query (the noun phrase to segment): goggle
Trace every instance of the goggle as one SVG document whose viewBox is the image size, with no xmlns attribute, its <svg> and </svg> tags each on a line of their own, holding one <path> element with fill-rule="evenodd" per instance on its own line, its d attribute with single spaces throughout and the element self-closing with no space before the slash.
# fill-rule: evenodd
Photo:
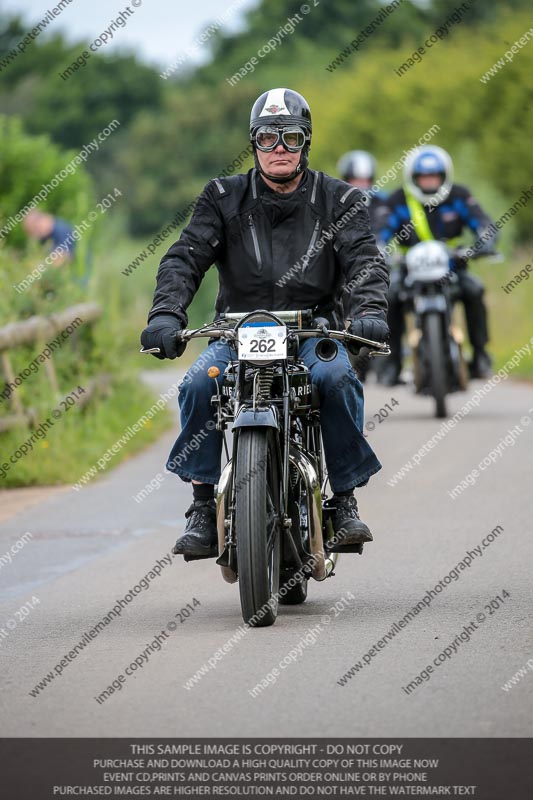
<svg viewBox="0 0 533 800">
<path fill-rule="evenodd" d="M 444 172 L 437 169 L 433 169 L 429 171 L 417 171 L 413 172 L 413 178 L 415 181 L 421 177 L 432 176 L 438 176 L 444 181 L 445 177 L 446 177 Z"/>
<path fill-rule="evenodd" d="M 304 129 L 296 126 L 282 128 L 267 126 L 261 126 L 255 133 L 254 140 L 258 149 L 265 152 L 271 152 L 278 146 L 281 140 L 286 150 L 290 152 L 297 152 L 303 149 L 306 142 L 306 133 Z"/>
</svg>

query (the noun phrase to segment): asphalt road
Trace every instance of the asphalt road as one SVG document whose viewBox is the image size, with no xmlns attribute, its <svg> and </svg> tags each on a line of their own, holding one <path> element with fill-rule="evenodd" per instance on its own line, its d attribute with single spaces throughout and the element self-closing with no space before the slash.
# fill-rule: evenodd
<svg viewBox="0 0 533 800">
<path fill-rule="evenodd" d="M 282 608 L 274 627 L 249 631 L 192 689 L 183 684 L 235 634 L 241 622 L 238 587 L 224 582 L 214 561 L 187 563 L 166 557 L 182 527 L 191 489 L 171 476 L 140 505 L 131 498 L 161 469 L 174 437 L 170 435 L 79 492 L 64 490 L 7 519 L 0 528 L 0 557 L 27 531 L 33 536 L 0 571 L 0 714 L 3 736 L 361 736 L 480 737 L 533 735 L 533 671 L 528 670 L 507 692 L 501 688 L 533 655 L 531 612 L 533 545 L 532 459 L 533 429 L 520 421 L 526 414 L 533 420 L 533 387 L 509 382 L 495 388 L 394 486 L 387 482 L 438 429 L 429 400 L 414 397 L 409 388 L 367 388 L 367 421 L 377 425 L 368 435 L 385 468 L 358 494 L 361 513 L 376 537 L 363 556 L 341 556 L 335 576 L 321 584 L 311 581 L 308 600 L 303 606 Z M 53 668 L 160 560 L 161 571 L 75 658 Z M 493 540 L 415 615 L 386 639 L 384 635 L 493 531 Z M 476 481 L 455 499 L 448 494 L 517 425 L 521 426 Z M 138 657 L 143 664 L 103 702 L 95 700 Z M 450 400 L 452 415 L 479 386 L 479 382 Z M 372 416 L 394 397 L 399 403 L 381 423 Z M 414 679 L 448 647 L 449 654 L 425 678 Z M 336 681 L 366 655 L 365 663 L 343 686 Z M 254 698 L 248 692 L 270 672 L 272 682 Z M 162 370 L 156 374 L 161 386 L 171 384 L 176 375 Z M 56 676 L 33 697 L 34 687 L 52 671 Z M 189 603 L 194 609 L 182 623 L 175 615 Z M 475 621 L 470 641 L 456 637 Z M 331 607 L 343 597 L 337 617 Z M 415 681 L 409 694 L 402 688 Z"/>
</svg>

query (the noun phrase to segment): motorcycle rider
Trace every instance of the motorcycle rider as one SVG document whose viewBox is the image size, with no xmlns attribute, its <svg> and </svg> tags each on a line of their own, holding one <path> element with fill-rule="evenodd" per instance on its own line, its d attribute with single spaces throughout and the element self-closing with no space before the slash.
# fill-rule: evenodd
<svg viewBox="0 0 533 800">
<path fill-rule="evenodd" d="M 389 208 L 387 204 L 387 195 L 380 190 L 373 190 L 377 172 L 377 163 L 375 157 L 369 152 L 362 150 L 354 150 L 344 154 L 338 162 L 337 170 L 342 180 L 359 189 L 367 200 L 371 226 L 372 230 L 376 236 L 385 225 L 389 214 Z"/>
<path fill-rule="evenodd" d="M 389 197 L 390 215 L 379 233 L 379 241 L 387 244 L 395 237 L 404 249 L 408 249 L 420 241 L 433 239 L 447 242 L 452 247 L 467 227 L 484 243 L 479 252 L 493 252 L 497 236 L 484 236 L 492 222 L 466 187 L 453 183 L 453 165 L 449 154 L 439 146 L 430 145 L 415 148 L 404 164 L 404 188 L 399 189 Z M 483 297 L 484 289 L 482 282 L 467 271 L 467 262 L 456 257 L 451 265 L 457 274 L 459 296 L 464 305 L 468 334 L 473 350 L 470 372 L 472 378 L 484 378 L 490 374 L 491 360 L 486 348 L 488 337 L 487 312 Z M 391 332 L 391 353 L 380 375 L 380 381 L 389 387 L 399 382 L 402 365 L 402 337 L 404 330 L 404 311 L 401 296 L 404 274 L 400 269 L 391 273 L 388 320 Z"/>
<path fill-rule="evenodd" d="M 198 199 L 191 221 L 160 262 L 153 305 L 140 340 L 145 348 L 160 347 L 159 358 L 181 356 L 186 346 L 176 341 L 176 333 L 187 325 L 187 309 L 207 269 L 215 263 L 219 274 L 219 291 L 215 306 L 216 315 L 226 312 L 247 312 L 259 308 L 271 310 L 312 308 L 316 316 L 325 317 L 332 329 L 343 329 L 341 295 L 343 286 L 352 280 L 354 287 L 349 306 L 350 332 L 378 341 L 387 338 L 386 307 L 388 272 L 370 229 L 369 215 L 358 189 L 307 167 L 312 134 L 311 112 L 305 99 L 293 90 L 281 88 L 264 92 L 252 106 L 249 135 L 253 146 L 255 167 L 245 174 L 209 181 Z M 300 345 L 299 357 L 308 366 L 319 393 L 322 409 L 321 423 L 326 462 L 335 499 L 334 528 L 343 546 L 373 540 L 369 529 L 359 516 L 353 489 L 363 485 L 382 467 L 363 435 L 363 390 L 349 363 L 346 350 L 340 343 L 336 358 L 326 364 L 315 355 L 316 339 L 308 339 Z M 167 469 L 193 485 L 193 502 L 186 514 L 187 526 L 172 551 L 188 560 L 217 555 L 214 490 L 220 476 L 222 435 L 213 425 L 214 414 L 210 401 L 215 389 L 206 369 L 210 365 L 220 368 L 219 385 L 229 359 L 237 356 L 227 343 L 214 340 L 190 369 L 180 387 L 179 401 L 182 429 L 168 459 Z"/>
<path fill-rule="evenodd" d="M 362 150 L 354 150 L 346 153 L 341 157 L 337 165 L 337 171 L 343 180 L 361 191 L 368 205 L 371 228 L 376 237 L 387 222 L 389 211 L 386 194 L 380 190 L 373 189 L 377 173 L 377 163 L 375 157 L 369 152 Z M 350 355 L 350 361 L 360 380 L 364 383 L 371 365 L 372 359 L 369 355 L 369 348 L 362 348 L 357 355 Z M 382 365 L 378 359 L 374 365 L 379 375 L 379 369 Z M 349 303 L 349 296 L 346 301 Z"/>
</svg>

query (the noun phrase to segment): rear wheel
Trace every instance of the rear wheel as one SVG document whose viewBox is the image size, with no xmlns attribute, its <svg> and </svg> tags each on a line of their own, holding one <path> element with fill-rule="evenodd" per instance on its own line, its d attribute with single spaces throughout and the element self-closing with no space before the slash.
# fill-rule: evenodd
<svg viewBox="0 0 533 800">
<path fill-rule="evenodd" d="M 303 576 L 296 581 L 294 576 L 298 570 L 292 571 L 284 571 L 282 578 L 279 599 L 279 604 L 288 606 L 293 605 L 298 605 L 304 603 L 307 597 L 308 589 L 308 579 Z"/>
<path fill-rule="evenodd" d="M 279 514 L 280 486 L 274 435 L 272 430 L 250 428 L 239 431 L 235 470 L 235 519 L 238 571 L 242 615 L 245 622 L 253 627 L 269 626 L 276 622 L 280 573 L 280 518 Z"/>
<path fill-rule="evenodd" d="M 447 374 L 443 342 L 442 319 L 439 314 L 431 313 L 424 318 L 424 328 L 429 376 L 429 388 L 435 400 L 436 408 L 436 417 L 441 418 L 446 417 Z"/>
</svg>

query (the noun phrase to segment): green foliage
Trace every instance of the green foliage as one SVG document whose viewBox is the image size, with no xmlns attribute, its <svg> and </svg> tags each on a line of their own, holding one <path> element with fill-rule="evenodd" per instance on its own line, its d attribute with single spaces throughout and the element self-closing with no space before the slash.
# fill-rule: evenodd
<svg viewBox="0 0 533 800">
<path fill-rule="evenodd" d="M 59 418 L 51 429 L 46 432 L 46 437 L 36 441 L 30 454 L 20 459 L 12 466 L 1 483 L 3 488 L 19 486 L 65 484 L 76 483 L 125 432 L 127 428 L 135 423 L 155 402 L 153 394 L 136 380 L 129 378 L 115 384 L 109 396 L 82 409 L 76 406 L 72 407 Z M 170 413 L 165 408 L 145 423 L 141 430 L 108 462 L 107 469 L 112 468 L 155 440 L 170 423 Z M 31 436 L 31 430 L 18 428 L 0 435 L 0 442 L 3 456 L 7 458 Z M 41 419 L 45 419 L 55 405 L 49 403 L 44 405 Z M 70 389 L 76 389 L 76 384 L 72 383 Z"/>
<path fill-rule="evenodd" d="M 477 0 L 458 23 L 400 78 L 394 71 L 461 5 L 447 0 L 404 0 L 361 46 L 332 71 L 325 69 L 377 16 L 386 3 L 379 0 L 309 0 L 309 14 L 302 14 L 300 0 L 263 0 L 246 13 L 243 29 L 228 36 L 221 28 L 207 43 L 212 58 L 203 67 L 177 72 L 174 78 L 163 82 L 157 71 L 140 63 L 134 56 L 93 54 L 87 65 L 63 82 L 59 75 L 83 49 L 83 43 L 67 44 L 61 35 L 42 34 L 26 51 L 0 70 L 0 103 L 6 114 L 21 116 L 28 131 L 49 132 L 56 141 L 79 149 L 115 117 L 122 125 L 88 163 L 101 192 L 119 184 L 125 191 L 131 233 L 143 237 L 154 233 L 194 200 L 207 180 L 223 171 L 247 145 L 248 114 L 253 100 L 268 87 L 289 85 L 305 93 L 312 103 L 315 125 L 312 166 L 334 172 L 337 160 L 344 150 L 360 147 L 373 149 L 385 169 L 435 122 L 441 126 L 439 141 L 456 155 L 467 141 L 472 143 L 476 177 L 489 178 L 508 203 L 520 195 L 525 179 L 524 164 L 528 163 L 528 138 L 523 132 L 530 129 L 533 88 L 532 45 L 528 44 L 485 85 L 479 79 L 531 25 L 528 0 L 485 3 Z M 293 32 L 285 33 L 276 48 L 259 62 L 253 71 L 232 87 L 227 81 L 284 27 L 289 17 L 296 21 Z M 14 48 L 32 24 L 19 18 L 0 18 L 0 44 L 6 52 Z M 533 220 L 533 205 L 517 220 L 516 233 L 525 239 Z"/>
<path fill-rule="evenodd" d="M 122 124 L 119 133 L 125 130 L 133 117 L 142 109 L 155 109 L 160 105 L 164 87 L 158 73 L 152 68 L 141 63 L 133 53 L 107 54 L 92 54 L 87 63 L 64 80 L 60 76 L 88 46 L 86 41 L 68 45 L 60 33 L 49 36 L 42 34 L 0 71 L 0 106 L 5 114 L 21 116 L 28 131 L 35 133 L 45 132 L 62 147 L 79 149 L 93 138 L 115 118 Z M 19 17 L 9 18 L 0 16 L 0 49 L 3 54 L 16 49 L 16 45 L 31 29 L 32 23 Z"/>
<path fill-rule="evenodd" d="M 257 96 L 269 86 L 289 85 L 302 92 L 310 102 L 315 122 L 311 166 L 335 174 L 337 160 L 344 151 L 360 147 L 374 151 L 384 172 L 435 123 L 441 127 L 434 141 L 449 149 L 456 160 L 469 144 L 473 168 L 468 171 L 475 191 L 476 182 L 491 183 L 502 204 L 488 210 L 499 217 L 529 183 L 523 167 L 528 161 L 528 137 L 523 133 L 532 126 L 533 48 L 530 44 L 517 52 L 515 59 L 484 85 L 479 79 L 530 26 L 529 13 L 507 13 L 504 4 L 491 4 L 490 10 L 479 4 L 449 29 L 448 36 L 427 49 L 423 62 L 412 66 L 401 78 L 395 71 L 453 11 L 447 4 L 433 3 L 427 8 L 406 2 L 389 16 L 370 38 L 333 72 L 325 68 L 375 16 L 381 5 L 375 2 L 356 3 L 340 0 L 320 4 L 309 13 L 270 55 L 260 60 L 253 72 L 231 87 L 227 81 L 298 10 L 298 3 L 278 0 L 260 5 L 248 13 L 246 30 L 231 36 L 217 35 L 213 43 L 214 60 L 191 75 L 173 83 L 162 120 L 156 122 L 146 115 L 135 122 L 121 155 L 121 169 L 135 199 L 132 232 L 143 235 L 166 223 L 175 211 L 186 207 L 210 177 L 215 176 L 246 145 L 250 107 Z M 533 221 L 533 203 L 516 218 L 515 234 L 527 238 Z M 524 8 L 526 3 L 516 0 L 514 9 Z M 150 145 L 157 140 L 157 153 Z"/>
<path fill-rule="evenodd" d="M 85 67 L 80 69 L 64 81 L 58 75 L 38 87 L 38 101 L 25 117 L 29 131 L 47 130 L 54 140 L 66 147 L 80 146 L 91 140 L 114 119 L 119 120 L 122 130 L 126 128 L 132 119 L 141 109 L 150 110 L 159 106 L 162 94 L 162 81 L 151 68 L 139 63 L 134 55 L 93 55 Z M 64 53 L 60 70 L 66 69 L 85 47 L 79 44 L 75 53 Z"/>
<path fill-rule="evenodd" d="M 102 195 L 117 185 L 114 170 L 118 154 L 123 146 L 130 123 L 141 111 L 152 114 L 160 108 L 165 87 L 156 70 L 140 62 L 134 54 L 124 52 L 107 55 L 103 53 L 92 54 L 87 63 L 64 80 L 60 76 L 88 46 L 85 42 L 67 43 L 61 34 L 43 34 L 29 44 L 24 52 L 18 52 L 17 45 L 32 28 L 32 21 L 0 14 L 0 51 L 3 57 L 12 51 L 18 55 L 0 68 L 0 106 L 3 114 L 20 118 L 28 132 L 49 137 L 63 148 L 73 148 L 77 153 L 115 119 L 121 124 L 101 145 L 97 153 L 92 153 L 87 163 L 87 170 L 95 179 L 98 195 Z M 76 209 L 71 203 L 67 218 L 76 218 Z M 2 186 L 0 206 L 0 219 L 3 213 L 4 191 Z M 45 167 L 45 177 L 52 177 L 56 171 Z M 37 164 L 35 173 L 40 176 L 43 168 Z M 52 203 L 51 210 L 57 210 Z"/>
<path fill-rule="evenodd" d="M 406 39 L 398 50 L 376 48 L 367 57 L 356 59 L 344 69 L 333 74 L 324 73 L 319 80 L 307 80 L 301 87 L 313 108 L 320 108 L 326 92 L 331 113 L 316 114 L 312 161 L 314 166 L 334 173 L 336 160 L 343 151 L 358 147 L 371 150 L 379 157 L 381 170 L 385 171 L 435 123 L 441 128 L 432 141 L 448 149 L 454 157 L 469 142 L 471 162 L 469 170 L 475 193 L 477 180 L 489 180 L 500 195 L 501 206 L 487 209 L 498 218 L 533 181 L 524 168 L 530 161 L 528 137 L 523 133 L 533 126 L 533 45 L 527 45 L 486 84 L 479 79 L 531 25 L 529 14 L 519 15 L 503 15 L 497 23 L 476 30 L 476 47 L 472 48 L 472 30 L 460 24 L 450 37 L 428 50 L 422 62 L 413 66 L 401 78 L 395 71 L 424 40 Z M 530 237 L 533 223 L 533 201 L 516 216 L 516 232 L 523 238 Z M 461 173 L 457 171 L 456 180 L 462 182 Z"/>
<path fill-rule="evenodd" d="M 44 134 L 32 136 L 24 132 L 21 121 L 13 117 L 0 116 L 0 137 L 2 144 L 0 151 L 0 228 L 5 224 L 7 219 L 15 215 L 31 201 L 59 173 L 70 164 L 76 153 L 61 150 Z M 93 201 L 92 184 L 82 163 L 80 166 L 70 165 L 69 172 L 63 179 L 59 178 L 59 184 L 51 189 L 39 208 L 70 220 L 85 216 Z M 27 244 L 27 237 L 19 223 L 3 239 L 6 243 L 22 246 Z"/>
<path fill-rule="evenodd" d="M 464 19 L 466 25 L 475 26 L 481 22 L 494 22 L 501 11 L 511 10 L 514 12 L 528 10 L 530 7 L 530 0 L 493 0 L 489 3 L 478 0 L 469 0 L 469 10 Z M 449 17 L 450 13 L 453 13 L 454 8 L 462 4 L 459 2 L 451 4 L 449 0 L 432 0 L 427 13 L 429 18 L 437 24 L 441 23 Z"/>
<path fill-rule="evenodd" d="M 92 268 L 88 285 L 77 278 L 74 264 L 67 263 L 57 269 L 51 268 L 22 293 L 13 289 L 43 258 L 37 247 L 24 254 L 0 244 L 0 273 L 3 290 L 0 294 L 0 325 L 36 314 L 48 316 L 80 302 L 95 300 L 101 305 L 103 315 L 95 324 L 80 326 L 52 355 L 61 397 L 80 386 L 87 387 L 95 377 L 105 374 L 110 376 L 110 394 L 93 400 L 84 410 L 74 407 L 62 416 L 44 438 L 37 441 L 30 456 L 19 459 L 1 482 L 2 486 L 38 485 L 75 482 L 154 402 L 154 396 L 138 381 L 137 372 L 149 363 L 139 355 L 139 337 L 151 300 L 154 278 L 154 271 L 143 274 L 144 288 L 127 279 L 119 272 L 140 246 L 126 240 L 120 218 L 114 208 L 108 212 L 100 227 L 96 227 L 92 245 Z M 16 390 L 25 409 L 32 409 L 38 422 L 47 418 L 58 403 L 47 378 L 45 365 L 34 361 L 47 343 L 48 339 L 11 349 L 9 353 L 15 377 L 29 367 L 32 372 Z M 164 410 L 157 413 L 111 462 L 112 467 L 156 438 L 172 422 L 169 413 Z M 21 427 L 0 434 L 0 451 L 8 458 L 31 434 L 31 430 Z M 9 401 L 0 397 L 0 417 L 9 414 Z"/>
<path fill-rule="evenodd" d="M 476 262 L 473 270 L 483 282 L 486 288 L 486 296 L 489 313 L 490 344 L 489 349 L 494 357 L 496 371 L 513 356 L 515 351 L 530 342 L 532 336 L 531 321 L 533 314 L 533 274 L 524 269 L 527 264 L 532 265 L 533 261 L 532 247 L 517 249 L 513 256 L 500 263 L 491 263 L 489 259 Z M 517 368 L 513 371 L 512 375 L 533 378 L 533 359 L 523 358 Z M 518 274 L 518 279 L 514 286 L 509 286 L 509 282 L 515 279 Z M 501 287 L 508 287 L 507 292 Z"/>
<path fill-rule="evenodd" d="M 128 142 L 118 157 L 119 168 L 117 180 L 129 198 L 131 210 L 131 230 L 134 235 L 144 235 L 156 231 L 193 202 L 206 182 L 231 166 L 233 162 L 248 146 L 248 136 L 236 124 L 243 105 L 248 103 L 247 95 L 227 85 L 218 90 L 216 103 L 210 90 L 200 85 L 193 93 L 175 91 L 167 99 L 163 111 L 157 118 L 149 114 L 141 114 L 132 127 Z M 242 159 L 238 171 L 245 171 L 253 163 L 250 156 L 247 161 Z"/>
<path fill-rule="evenodd" d="M 246 29 L 227 37 L 221 31 L 216 38 L 212 50 L 212 62 L 200 70 L 198 76 L 219 84 L 221 76 L 231 76 L 286 25 L 288 19 L 292 19 L 295 26 L 295 33 L 284 36 L 277 49 L 262 60 L 257 67 L 257 74 L 262 78 L 271 68 L 273 62 L 277 62 L 278 77 L 282 68 L 285 73 L 285 79 L 278 79 L 278 86 L 287 85 L 289 77 L 302 77 L 306 70 L 316 73 L 322 64 L 330 61 L 378 16 L 384 5 L 377 0 L 335 0 L 331 2 L 312 0 L 307 4 L 308 14 L 301 13 L 302 3 L 298 0 L 270 0 L 261 3 L 246 14 Z M 391 44 L 405 31 L 415 32 L 422 29 L 423 17 L 416 5 L 405 0 L 400 12 L 391 14 L 375 35 L 383 42 Z M 305 60 L 300 59 L 302 43 L 305 43 Z"/>
</svg>

